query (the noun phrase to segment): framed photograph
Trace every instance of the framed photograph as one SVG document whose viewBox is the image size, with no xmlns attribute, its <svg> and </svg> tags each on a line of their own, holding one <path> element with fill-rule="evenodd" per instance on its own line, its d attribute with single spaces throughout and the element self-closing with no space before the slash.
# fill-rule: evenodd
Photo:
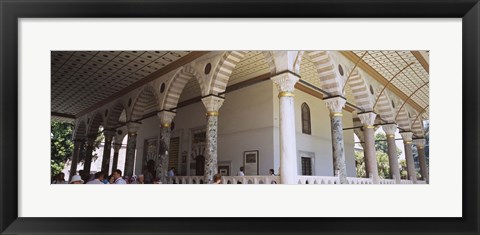
<svg viewBox="0 0 480 235">
<path fill-rule="evenodd" d="M 1 234 L 264 234 L 434 234 L 438 233 L 479 234 L 479 153 L 480 7 L 478 0 L 351 1 L 347 0 L 198 1 L 132 0 L 110 1 L 70 0 L 0 1 L 0 218 Z M 153 149 L 161 144 L 147 139 L 173 127 L 173 118 L 176 132 L 186 124 L 206 129 L 189 139 L 180 139 L 177 153 L 181 153 L 178 161 L 195 180 L 196 185 L 180 184 L 80 186 L 52 184 L 51 150 L 53 141 L 51 122 L 53 116 L 60 120 L 80 120 L 71 124 L 70 145 L 87 149 L 83 144 L 75 144 L 93 136 L 102 124 L 106 141 L 112 141 L 111 155 L 120 155 L 115 146 L 134 146 L 141 142 L 136 158 L 124 157 L 132 175 L 141 168 L 144 158 L 155 157 Z M 370 130 L 387 123 L 368 112 L 361 112 L 363 102 L 350 102 L 344 107 L 328 99 L 357 101 L 364 96 L 353 93 L 363 90 L 368 98 L 383 93 L 375 84 L 382 84 L 388 94 L 396 94 L 400 98 L 392 103 L 379 101 L 405 111 L 392 114 L 395 121 L 402 118 L 413 127 L 417 116 L 431 115 L 429 155 L 430 171 L 421 172 L 425 165 L 420 156 L 402 166 L 401 183 L 429 177 L 429 184 L 369 184 L 375 180 L 393 183 L 395 178 L 375 179 L 366 175 L 377 175 L 365 157 L 356 157 L 354 151 L 376 153 L 369 142 L 353 136 L 373 137 Z M 402 73 L 403 69 L 383 65 L 397 56 L 386 53 L 375 58 L 373 51 L 405 52 L 413 57 L 398 57 L 409 71 L 408 77 L 422 79 L 422 73 L 427 70 L 429 79 L 421 85 L 406 78 L 401 82 L 365 80 L 375 85 L 353 89 L 349 86 L 341 87 L 336 80 L 323 86 L 313 83 L 288 83 L 328 70 L 326 77 L 342 76 L 347 80 L 356 78 L 352 72 L 358 69 L 361 75 L 376 73 L 391 79 Z M 276 185 L 214 185 L 207 176 L 215 174 L 234 175 L 240 166 L 244 167 L 245 175 L 260 183 L 275 176 Z M 311 51 L 332 51 L 333 61 L 348 59 L 348 66 L 340 67 L 338 62 L 320 65 Z M 396 139 L 419 156 L 421 138 L 412 138 L 406 130 Z M 227 68 L 241 62 L 244 51 L 268 51 L 275 55 L 272 60 L 260 53 L 251 53 L 236 72 Z M 305 55 L 311 68 L 292 63 L 292 53 Z M 219 160 L 230 160 L 232 165 L 219 167 L 218 172 L 210 171 L 215 164 L 211 157 L 215 155 Z M 105 135 L 119 126 L 107 125 L 112 119 L 123 128 L 121 137 Z M 175 83 L 185 85 L 191 93 L 186 95 L 176 93 Z M 326 138 L 339 140 L 352 148 L 324 143 Z M 314 174 L 328 172 L 331 177 L 319 182 Z M 121 155 L 135 156 L 135 148 L 121 149 Z M 178 74 L 177 83 L 157 78 Z M 231 76 L 253 76 L 256 80 L 227 79 Z M 363 178 L 355 185 L 345 182 L 361 174 Z M 378 175 L 392 177 L 385 164 Z M 299 150 L 315 153 L 310 157 L 296 156 Z M 249 95 L 245 90 L 258 88 L 256 97 Z M 73 95 L 63 90 L 75 91 L 76 102 L 68 101 Z M 81 133 L 85 139 L 74 139 L 72 133 Z M 167 101 L 161 104 L 149 102 L 152 98 Z M 409 95 L 399 96 L 401 89 L 409 90 Z M 282 162 L 297 161 L 296 168 Z M 109 103 L 119 99 L 118 109 Z M 352 110 L 363 117 L 352 118 Z M 361 172 L 347 166 L 363 167 Z M 253 194 L 256 200 L 243 200 Z M 272 168 L 276 176 L 266 175 Z M 420 175 L 413 177 L 417 166 Z M 76 149 L 84 155 L 88 151 Z M 311 151 L 310 145 L 320 150 Z M 152 83 L 152 89 L 143 86 Z M 233 52 L 223 57 L 225 51 Z"/>
<path fill-rule="evenodd" d="M 244 173 L 246 176 L 255 175 L 259 175 L 259 151 L 257 150 L 254 150 L 250 151 L 245 151 L 244 154 L 244 164 L 243 162 L 244 169 Z"/>
</svg>

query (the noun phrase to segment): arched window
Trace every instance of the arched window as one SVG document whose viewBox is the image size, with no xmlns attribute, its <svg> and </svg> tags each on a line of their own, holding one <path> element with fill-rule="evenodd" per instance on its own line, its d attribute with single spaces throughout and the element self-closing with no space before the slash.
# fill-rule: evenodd
<svg viewBox="0 0 480 235">
<path fill-rule="evenodd" d="M 302 111 L 301 115 L 302 125 L 302 133 L 311 135 L 311 125 L 310 110 L 307 104 L 305 103 L 303 103 L 301 107 L 301 111 Z"/>
</svg>

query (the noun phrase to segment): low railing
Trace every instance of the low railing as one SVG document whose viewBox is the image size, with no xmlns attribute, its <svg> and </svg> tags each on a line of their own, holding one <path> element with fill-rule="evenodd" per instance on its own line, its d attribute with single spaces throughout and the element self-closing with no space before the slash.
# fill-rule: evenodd
<svg viewBox="0 0 480 235">
<path fill-rule="evenodd" d="M 396 181 L 393 179 L 380 179 L 380 184 L 396 184 Z"/>
<path fill-rule="evenodd" d="M 222 176 L 222 184 L 275 184 L 280 183 L 280 176 L 266 176 Z M 340 184 L 339 178 L 334 176 L 297 176 L 297 184 Z M 175 176 L 173 177 L 167 177 L 167 184 L 205 184 L 203 176 Z M 373 183 L 371 178 L 367 178 L 347 177 L 348 184 L 373 184 Z M 380 184 L 396 184 L 395 179 L 380 179 Z M 400 183 L 403 184 L 413 184 L 413 181 L 409 180 L 401 180 Z M 417 184 L 426 184 L 426 182 L 422 180 L 417 180 Z"/>
<path fill-rule="evenodd" d="M 204 176 L 174 176 L 172 177 L 167 177 L 167 184 L 205 184 L 204 180 L 205 180 Z"/>
<path fill-rule="evenodd" d="M 278 176 L 223 176 L 222 179 L 222 183 L 225 184 L 275 184 L 280 183 L 280 177 Z"/>
</svg>

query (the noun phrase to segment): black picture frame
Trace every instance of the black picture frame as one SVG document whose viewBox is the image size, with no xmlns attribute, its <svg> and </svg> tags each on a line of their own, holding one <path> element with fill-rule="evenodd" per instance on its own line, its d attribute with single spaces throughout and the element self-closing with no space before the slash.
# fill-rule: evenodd
<svg viewBox="0 0 480 235">
<path fill-rule="evenodd" d="M 207 0 L 192 1 L 186 0 L 142 0 L 99 1 L 89 0 L 0 0 L 1 34 L 0 125 L 0 233 L 5 234 L 24 234 L 28 233 L 45 234 L 106 234 L 147 234 L 159 233 L 170 234 L 201 233 L 205 234 L 234 233 L 262 234 L 267 233 L 300 234 L 304 233 L 319 234 L 331 233 L 344 234 L 423 234 L 476 234 L 480 233 L 479 222 L 479 178 L 478 144 L 479 122 L 478 116 L 479 82 L 480 6 L 477 0 L 452 1 L 448 0 L 375 0 L 363 1 L 341 0 L 263 0 L 259 1 Z M 463 118 L 462 147 L 463 183 L 462 218 L 32 218 L 18 217 L 18 188 L 15 180 L 18 170 L 17 158 L 18 154 L 18 64 L 18 18 L 45 18 L 53 18 L 63 17 L 67 18 L 180 17 L 318 17 L 350 18 L 354 17 L 421 18 L 462 18 L 463 61 L 462 82 Z"/>
</svg>

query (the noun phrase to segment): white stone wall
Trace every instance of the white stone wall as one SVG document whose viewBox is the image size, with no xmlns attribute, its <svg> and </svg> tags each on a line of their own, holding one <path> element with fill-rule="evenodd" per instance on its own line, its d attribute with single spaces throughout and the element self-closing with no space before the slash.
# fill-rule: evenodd
<svg viewBox="0 0 480 235">
<path fill-rule="evenodd" d="M 325 102 L 315 97 L 296 89 L 295 92 L 295 125 L 297 140 L 297 151 L 312 152 L 314 153 L 315 157 L 313 161 L 314 165 L 313 173 L 316 175 L 329 176 L 333 175 L 333 158 L 332 151 L 329 112 L 325 104 Z M 348 130 L 343 132 L 344 136 L 345 150 L 345 157 L 348 177 L 356 177 L 354 149 L 354 141 L 353 130 Z M 274 106 L 274 110 L 275 162 L 276 169 L 278 169 L 279 159 L 279 141 L 278 137 L 279 131 L 279 117 L 278 91 L 273 88 Z M 305 101 L 310 108 L 311 122 L 311 135 L 303 134 L 301 123 L 301 106 Z M 353 127 L 352 113 L 343 110 L 343 127 Z M 299 176 L 301 173 L 301 163 L 300 156 L 297 156 L 297 167 Z"/>
</svg>

